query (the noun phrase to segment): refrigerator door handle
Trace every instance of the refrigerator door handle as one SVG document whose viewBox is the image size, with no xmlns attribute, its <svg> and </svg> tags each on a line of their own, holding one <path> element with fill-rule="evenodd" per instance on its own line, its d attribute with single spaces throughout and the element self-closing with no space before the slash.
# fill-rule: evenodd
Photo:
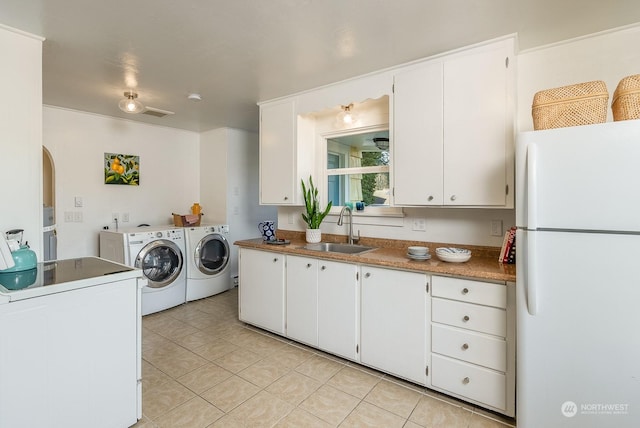
<svg viewBox="0 0 640 428">
<path fill-rule="evenodd" d="M 532 142 L 527 145 L 527 181 L 526 185 L 527 189 L 527 229 L 532 230 L 537 230 L 537 145 Z"/>
<path fill-rule="evenodd" d="M 527 233 L 526 244 L 526 258 L 527 262 L 526 273 L 526 287 L 527 309 L 530 315 L 534 316 L 538 313 L 537 290 L 537 280 L 536 276 L 537 268 L 537 253 L 536 244 L 538 231 L 531 233 Z"/>
</svg>

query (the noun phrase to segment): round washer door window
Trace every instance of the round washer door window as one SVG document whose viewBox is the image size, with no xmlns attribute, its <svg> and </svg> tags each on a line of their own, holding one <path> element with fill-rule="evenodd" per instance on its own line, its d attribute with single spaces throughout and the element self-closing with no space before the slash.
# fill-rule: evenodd
<svg viewBox="0 0 640 428">
<path fill-rule="evenodd" d="M 176 244 L 170 241 L 158 240 L 150 243 L 143 248 L 138 255 L 135 262 L 135 267 L 140 268 L 148 281 L 148 286 L 152 288 L 161 288 L 170 285 L 180 273 L 183 267 L 183 261 L 182 252 Z"/>
<path fill-rule="evenodd" d="M 227 265 L 229 261 L 230 253 L 229 245 L 227 240 L 224 236 L 217 234 L 211 234 L 206 236 L 200 241 L 195 250 L 195 261 L 197 267 L 203 274 L 214 275 L 222 271 Z"/>
</svg>

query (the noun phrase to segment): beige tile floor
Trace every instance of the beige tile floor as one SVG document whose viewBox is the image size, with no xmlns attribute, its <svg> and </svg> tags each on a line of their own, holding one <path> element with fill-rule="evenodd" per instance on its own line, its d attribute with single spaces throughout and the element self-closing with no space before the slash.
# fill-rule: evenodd
<svg viewBox="0 0 640 428">
<path fill-rule="evenodd" d="M 504 428 L 514 425 L 512 421 L 470 405 L 360 365 L 321 352 L 247 325 L 238 320 L 237 303 L 237 288 L 221 294 L 143 317 L 143 419 L 133 426 L 137 428 L 274 427 L 430 427 Z"/>
</svg>

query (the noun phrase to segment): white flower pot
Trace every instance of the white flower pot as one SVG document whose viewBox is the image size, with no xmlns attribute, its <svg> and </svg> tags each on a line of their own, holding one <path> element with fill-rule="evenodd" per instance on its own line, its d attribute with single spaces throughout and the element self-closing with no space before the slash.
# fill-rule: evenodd
<svg viewBox="0 0 640 428">
<path fill-rule="evenodd" d="M 311 243 L 317 243 L 321 242 L 321 230 L 319 229 L 306 229 L 306 242 Z"/>
</svg>

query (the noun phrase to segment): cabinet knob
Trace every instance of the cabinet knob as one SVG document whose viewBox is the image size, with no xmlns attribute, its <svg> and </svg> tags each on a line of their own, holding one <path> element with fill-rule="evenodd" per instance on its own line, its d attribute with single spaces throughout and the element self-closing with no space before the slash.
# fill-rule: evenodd
<svg viewBox="0 0 640 428">
<path fill-rule="evenodd" d="M 469 377 L 465 377 L 462 381 L 463 385 L 464 383 L 465 385 L 470 383 L 470 379 Z"/>
<path fill-rule="evenodd" d="M 323 265 L 322 267 L 321 265 L 321 270 L 323 270 L 323 272 L 326 268 L 327 267 Z"/>
<path fill-rule="evenodd" d="M 455 201 L 456 199 L 456 195 L 451 195 L 450 199 L 451 201 Z"/>
<path fill-rule="evenodd" d="M 431 195 L 428 196 L 428 201 L 431 201 L 435 198 Z"/>
<path fill-rule="evenodd" d="M 463 290 L 461 291 L 463 295 L 469 294 L 467 293 L 469 292 L 468 288 L 463 288 L 465 289 L 461 289 Z"/>
<path fill-rule="evenodd" d="M 368 272 L 366 273 L 365 274 L 365 278 L 368 278 L 372 275 Z"/>
<path fill-rule="evenodd" d="M 464 350 L 467 350 L 469 347 L 470 346 L 466 343 L 465 342 L 462 346 L 463 351 Z"/>
<path fill-rule="evenodd" d="M 278 258 L 274 258 L 273 261 L 274 263 L 278 261 Z"/>
<path fill-rule="evenodd" d="M 309 263 L 305 266 L 308 268 L 309 268 L 313 265 L 310 263 Z"/>
<path fill-rule="evenodd" d="M 284 196 L 284 199 L 285 201 L 289 199 L 288 198 L 287 196 Z"/>
<path fill-rule="evenodd" d="M 470 319 L 470 317 L 466 315 L 463 317 L 463 321 L 466 322 L 468 322 Z"/>
</svg>

